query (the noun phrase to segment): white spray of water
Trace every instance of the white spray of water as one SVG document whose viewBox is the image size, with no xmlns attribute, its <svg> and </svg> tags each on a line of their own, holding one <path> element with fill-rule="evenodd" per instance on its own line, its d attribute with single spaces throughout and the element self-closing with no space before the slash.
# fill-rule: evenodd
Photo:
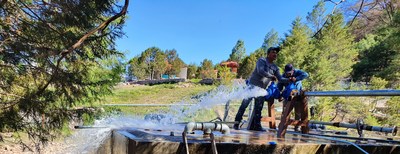
<svg viewBox="0 0 400 154">
<path fill-rule="evenodd" d="M 110 117 L 99 120 L 96 120 L 94 125 L 89 127 L 84 127 L 84 129 L 79 129 L 75 131 L 73 135 L 65 139 L 62 147 L 56 151 L 48 151 L 44 153 L 48 153 L 92 153 L 96 153 L 96 151 L 105 140 L 111 137 L 112 130 L 122 130 L 135 128 L 136 129 L 148 129 L 157 130 L 161 128 L 161 127 L 166 130 L 182 130 L 182 126 L 176 125 L 162 125 L 153 121 L 147 121 L 140 117 L 114 116 L 115 117 Z"/>
<path fill-rule="evenodd" d="M 264 89 L 256 87 L 250 88 L 242 83 L 236 83 L 232 86 L 220 86 L 199 98 L 195 98 L 188 100 L 179 102 L 178 104 L 194 104 L 190 107 L 178 106 L 171 107 L 170 111 L 165 114 L 166 117 L 162 119 L 158 122 L 154 121 L 143 120 L 143 118 L 135 117 L 126 117 L 122 116 L 110 117 L 99 120 L 98 119 L 92 127 L 94 129 L 83 129 L 79 130 L 73 135 L 65 140 L 65 146 L 63 150 L 56 151 L 52 151 L 52 153 L 90 153 L 94 151 L 108 138 L 109 138 L 112 130 L 119 129 L 127 129 L 131 128 L 142 129 L 152 129 L 175 130 L 182 130 L 182 126 L 172 125 L 172 124 L 181 120 L 185 117 L 193 114 L 203 109 L 210 109 L 218 105 L 224 105 L 229 101 L 246 99 L 247 98 L 263 96 L 267 95 L 267 91 Z"/>
<path fill-rule="evenodd" d="M 227 102 L 237 100 L 242 100 L 247 98 L 263 96 L 267 96 L 267 90 L 255 86 L 251 88 L 242 83 L 234 83 L 234 86 L 225 86 L 223 85 L 218 87 L 214 90 L 209 92 L 201 97 L 196 99 L 192 99 L 179 102 L 178 104 L 194 104 L 188 108 L 184 106 L 176 106 L 170 109 L 170 111 L 166 114 L 167 118 L 163 118 L 161 122 L 166 124 L 171 123 L 179 122 L 179 120 L 183 120 L 183 118 L 194 114 L 200 110 L 206 109 L 210 109 L 218 105 L 225 105 Z"/>
</svg>

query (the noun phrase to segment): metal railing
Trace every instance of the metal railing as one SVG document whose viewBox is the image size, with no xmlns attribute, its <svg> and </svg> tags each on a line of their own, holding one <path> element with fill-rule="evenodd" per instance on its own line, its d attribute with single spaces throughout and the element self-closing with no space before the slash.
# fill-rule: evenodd
<svg viewBox="0 0 400 154">
<path fill-rule="evenodd" d="M 345 90 L 341 91 L 310 91 L 303 93 L 307 96 L 340 96 L 344 97 L 349 96 L 400 96 L 400 90 L 364 90 L 360 91 L 350 90 Z"/>
</svg>

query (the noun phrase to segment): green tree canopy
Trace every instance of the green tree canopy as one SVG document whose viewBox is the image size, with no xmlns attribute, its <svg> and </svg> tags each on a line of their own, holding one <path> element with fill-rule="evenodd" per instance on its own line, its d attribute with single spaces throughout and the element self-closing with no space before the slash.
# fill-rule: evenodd
<svg viewBox="0 0 400 154">
<path fill-rule="evenodd" d="M 301 19 L 302 18 L 298 17 L 293 21 L 292 25 L 292 29 L 291 29 L 289 34 L 286 34 L 286 37 L 283 43 L 281 52 L 279 52 L 279 56 L 277 62 L 278 65 L 282 67 L 286 64 L 290 63 L 292 64 L 297 68 L 303 69 L 307 66 L 305 66 L 305 61 L 307 56 L 310 52 L 312 50 L 312 46 L 310 43 L 310 31 L 306 25 L 301 23 Z"/>
<path fill-rule="evenodd" d="M 182 69 L 185 65 L 185 64 L 179 57 L 176 50 L 174 49 L 170 50 L 166 50 L 165 53 L 166 54 L 168 63 L 167 68 L 165 73 L 169 75 L 175 75 L 179 74 L 181 67 Z"/>
<path fill-rule="evenodd" d="M 203 78 L 216 78 L 216 76 L 213 65 L 212 61 L 207 59 L 204 59 L 201 63 L 201 65 L 199 69 L 200 73 L 200 77 Z"/>
<path fill-rule="evenodd" d="M 256 63 L 257 59 L 255 54 L 250 54 L 250 56 L 245 57 L 241 64 L 239 66 L 238 72 L 238 76 L 245 79 L 249 78 L 251 74 L 255 68 Z"/>
<path fill-rule="evenodd" d="M 187 78 L 189 79 L 193 79 L 198 77 L 198 66 L 196 64 L 192 63 L 193 64 L 189 64 L 188 67 L 187 76 L 188 74 Z"/>
<path fill-rule="evenodd" d="M 232 50 L 231 54 L 229 55 L 229 59 L 230 61 L 241 62 L 241 61 L 245 56 L 246 51 L 244 45 L 244 41 L 239 39 Z"/>
<path fill-rule="evenodd" d="M 349 33 L 347 28 L 344 24 L 343 15 L 339 12 L 334 13 L 336 14 L 331 15 L 325 26 L 322 30 L 320 36 L 316 37 L 313 41 L 315 45 L 315 50 L 312 51 L 307 58 L 308 60 L 307 65 L 311 75 L 310 76 L 311 85 L 314 86 L 312 89 L 321 90 L 336 89 L 340 88 L 339 86 L 339 82 L 349 77 L 352 70 L 352 66 L 355 62 L 357 52 L 355 49 L 352 35 Z"/>
</svg>

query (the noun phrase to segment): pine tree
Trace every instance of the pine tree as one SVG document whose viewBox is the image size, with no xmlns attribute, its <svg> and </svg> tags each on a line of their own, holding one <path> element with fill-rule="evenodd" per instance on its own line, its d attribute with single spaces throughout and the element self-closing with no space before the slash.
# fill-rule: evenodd
<svg viewBox="0 0 400 154">
<path fill-rule="evenodd" d="M 245 57 L 243 61 L 239 66 L 238 73 L 238 77 L 246 79 L 249 78 L 251 74 L 255 68 L 256 63 L 257 59 L 255 54 L 253 53 L 254 54 L 250 54 L 250 56 Z"/>
<path fill-rule="evenodd" d="M 268 48 L 277 46 L 278 44 L 278 32 L 277 32 L 273 29 L 271 29 L 266 35 L 264 39 L 264 41 L 261 47 L 264 51 L 267 51 Z"/>
<path fill-rule="evenodd" d="M 26 132 L 32 140 L 45 142 L 59 133 L 62 127 L 74 117 L 75 113 L 73 109 L 77 104 L 89 104 L 110 93 L 112 88 L 120 79 L 123 68 L 118 60 L 123 55 L 115 49 L 115 39 L 121 37 L 123 24 L 129 1 L 125 0 L 124 6 L 120 8 L 115 0 L 91 1 L 73 0 L 69 1 L 0 1 L 0 101 L 0 131 Z M 36 147 L 40 147 L 38 143 Z"/>
<path fill-rule="evenodd" d="M 236 44 L 232 50 L 231 55 L 230 53 L 229 59 L 230 61 L 234 61 L 240 63 L 245 56 L 246 51 L 245 49 L 243 40 L 241 40 L 239 39 Z"/>
<path fill-rule="evenodd" d="M 313 60 L 309 62 L 308 66 L 311 66 L 311 70 L 313 70 L 311 78 L 311 85 L 316 87 L 312 89 L 321 90 L 336 89 L 340 88 L 339 83 L 349 77 L 352 70 L 352 66 L 355 62 L 355 59 L 357 55 L 353 42 L 353 37 L 348 31 L 347 27 L 344 25 L 343 16 L 341 13 L 337 12 L 331 16 L 326 25 L 321 32 L 321 36 L 314 39 L 316 49 L 312 51 L 314 52 L 308 57 Z"/>
<path fill-rule="evenodd" d="M 286 64 L 290 63 L 294 65 L 295 67 L 300 69 L 304 69 L 307 67 L 305 62 L 306 58 L 306 57 L 310 52 L 312 50 L 312 46 L 310 43 L 310 31 L 306 25 L 301 23 L 301 18 L 298 17 L 293 21 L 292 25 L 292 29 L 291 29 L 289 34 L 287 34 L 285 39 L 283 43 L 281 52 L 279 52 L 279 56 L 277 62 L 278 66 L 282 67 Z"/>
</svg>

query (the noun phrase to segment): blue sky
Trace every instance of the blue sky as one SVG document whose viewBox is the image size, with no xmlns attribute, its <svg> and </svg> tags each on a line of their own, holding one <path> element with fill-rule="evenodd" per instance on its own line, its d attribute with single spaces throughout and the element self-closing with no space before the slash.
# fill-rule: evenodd
<svg viewBox="0 0 400 154">
<path fill-rule="evenodd" d="M 311 12 L 313 6 L 317 4 L 318 0 L 201 0 L 197 1 L 193 0 L 132 0 L 129 5 L 128 14 L 129 18 L 124 29 L 126 36 L 117 40 L 117 49 L 126 53 L 126 61 L 132 58 L 148 48 L 154 46 L 158 47 L 162 50 L 171 49 L 176 49 L 181 59 L 187 64 L 194 63 L 198 65 L 206 58 L 211 60 L 215 64 L 227 59 L 238 39 L 243 39 L 245 46 L 247 55 L 254 51 L 262 45 L 265 35 L 272 29 L 278 32 L 281 38 L 290 30 L 292 21 L 298 16 L 302 17 L 304 21 L 308 11 Z M 326 3 L 328 13 L 332 4 Z"/>
</svg>

